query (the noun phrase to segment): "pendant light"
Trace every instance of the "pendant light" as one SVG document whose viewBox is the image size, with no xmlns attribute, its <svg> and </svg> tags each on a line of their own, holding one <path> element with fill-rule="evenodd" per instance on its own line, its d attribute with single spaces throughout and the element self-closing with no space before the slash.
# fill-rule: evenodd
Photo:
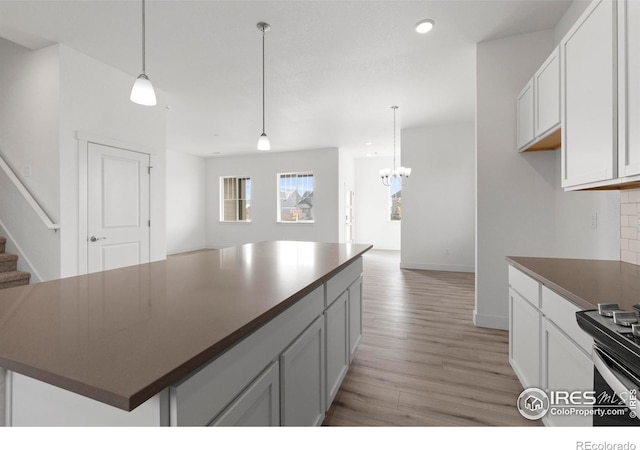
<svg viewBox="0 0 640 450">
<path fill-rule="evenodd" d="M 262 120 L 262 133 L 258 141 L 257 145 L 257 149 L 263 151 L 267 151 L 271 149 L 270 143 L 268 138 L 265 132 L 265 44 L 264 46 L 265 38 L 265 33 L 270 30 L 270 25 L 264 22 L 257 23 L 257 27 L 262 33 Z"/>
<path fill-rule="evenodd" d="M 398 106 L 392 106 L 394 118 L 393 151 L 393 169 L 388 168 L 379 170 L 382 182 L 385 186 L 389 186 L 392 184 L 393 178 L 399 178 L 402 186 L 406 185 L 409 177 L 411 173 L 411 168 L 408 168 L 401 166 L 396 169 L 396 111 L 398 108 Z"/>
<path fill-rule="evenodd" d="M 145 40 L 145 23 L 146 19 L 145 8 L 145 0 L 142 0 L 142 74 L 139 75 L 134 84 L 131 91 L 130 98 L 131 101 L 138 104 L 148 106 L 153 106 L 157 104 L 155 92 L 150 80 L 145 73 L 146 69 Z"/>
</svg>

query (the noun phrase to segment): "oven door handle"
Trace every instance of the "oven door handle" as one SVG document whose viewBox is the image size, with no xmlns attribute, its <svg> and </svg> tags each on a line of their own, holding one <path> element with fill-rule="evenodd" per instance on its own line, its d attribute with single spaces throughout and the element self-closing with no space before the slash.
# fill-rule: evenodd
<svg viewBox="0 0 640 450">
<path fill-rule="evenodd" d="M 592 360 L 596 369 L 611 388 L 622 400 L 629 409 L 640 416 L 640 400 L 635 400 L 635 405 L 631 405 L 631 397 L 629 394 L 632 390 L 637 398 L 640 392 L 640 388 L 619 370 L 612 366 L 616 363 L 603 352 L 598 347 L 594 346 L 592 356 Z M 620 396 L 621 393 L 627 393 L 627 395 Z M 610 364 L 605 360 L 608 360 L 612 363 Z"/>
</svg>

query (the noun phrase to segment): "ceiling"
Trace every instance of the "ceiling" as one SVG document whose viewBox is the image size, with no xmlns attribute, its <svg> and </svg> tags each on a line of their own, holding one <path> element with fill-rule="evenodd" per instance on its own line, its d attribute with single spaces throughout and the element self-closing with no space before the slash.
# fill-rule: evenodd
<svg viewBox="0 0 640 450">
<path fill-rule="evenodd" d="M 167 113 L 167 146 L 171 150 L 204 156 L 253 153 L 261 130 L 261 34 L 255 24 L 264 20 L 272 26 L 266 37 L 266 129 L 274 152 L 338 146 L 358 156 L 392 154 L 393 124 L 392 105 L 398 105 L 397 117 L 398 129 L 450 122 L 473 121 L 475 105 L 475 44 L 482 41 L 554 27 L 569 6 L 571 1 L 454 1 L 375 1 L 369 0 L 239 1 L 147 0 L 147 74 L 155 86 L 168 94 Z M 137 0 L 0 1 L 0 36 L 35 50 L 58 42 L 132 75 L 132 83 L 141 70 L 141 2 Z M 414 24 L 425 17 L 435 20 L 435 29 L 424 36 L 414 32 Z"/>
</svg>

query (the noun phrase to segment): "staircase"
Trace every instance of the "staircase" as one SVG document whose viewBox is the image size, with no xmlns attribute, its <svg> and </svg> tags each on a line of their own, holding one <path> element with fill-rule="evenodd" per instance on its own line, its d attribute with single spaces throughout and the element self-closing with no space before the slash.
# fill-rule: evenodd
<svg viewBox="0 0 640 450">
<path fill-rule="evenodd" d="M 18 257 L 17 255 L 5 253 L 6 238 L 0 236 L 0 289 L 2 289 L 29 284 L 31 273 L 17 271 L 17 263 Z"/>
</svg>

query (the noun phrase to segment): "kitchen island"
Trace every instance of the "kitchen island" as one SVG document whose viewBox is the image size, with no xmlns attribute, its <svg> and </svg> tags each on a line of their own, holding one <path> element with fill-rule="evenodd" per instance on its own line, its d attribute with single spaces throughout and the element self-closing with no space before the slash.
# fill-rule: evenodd
<svg viewBox="0 0 640 450">
<path fill-rule="evenodd" d="M 319 425 L 347 370 L 361 335 L 361 292 L 362 254 L 372 248 L 368 245 L 276 241 L 175 256 L 163 261 L 63 279 L 0 291 L 0 396 L 4 396 L 4 425 Z"/>
</svg>

